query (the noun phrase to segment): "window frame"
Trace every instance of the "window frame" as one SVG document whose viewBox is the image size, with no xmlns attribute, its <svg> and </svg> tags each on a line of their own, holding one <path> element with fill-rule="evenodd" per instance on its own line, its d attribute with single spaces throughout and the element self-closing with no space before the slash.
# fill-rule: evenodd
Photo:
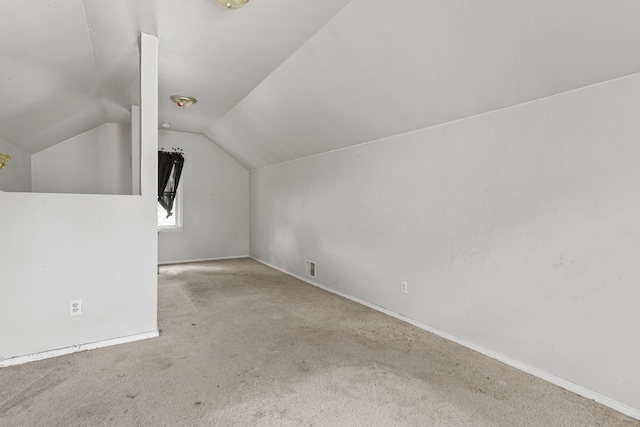
<svg viewBox="0 0 640 427">
<path fill-rule="evenodd" d="M 184 206 L 183 203 L 183 177 L 182 177 L 176 191 L 176 196 L 174 200 L 173 211 L 173 216 L 175 219 L 175 225 L 163 225 L 157 224 L 157 229 L 163 231 L 181 231 L 183 228 L 183 210 Z M 162 209 L 162 208 L 156 200 L 157 208 Z"/>
</svg>

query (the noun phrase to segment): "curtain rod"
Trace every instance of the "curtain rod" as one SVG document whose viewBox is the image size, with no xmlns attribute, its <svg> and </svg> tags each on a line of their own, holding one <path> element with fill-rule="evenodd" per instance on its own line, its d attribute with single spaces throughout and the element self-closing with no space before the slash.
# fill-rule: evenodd
<svg viewBox="0 0 640 427">
<path fill-rule="evenodd" d="M 181 148 L 176 148 L 172 147 L 171 151 L 167 150 L 163 147 L 158 149 L 159 152 L 174 154 L 183 154 L 184 152 L 185 151 Z"/>
</svg>

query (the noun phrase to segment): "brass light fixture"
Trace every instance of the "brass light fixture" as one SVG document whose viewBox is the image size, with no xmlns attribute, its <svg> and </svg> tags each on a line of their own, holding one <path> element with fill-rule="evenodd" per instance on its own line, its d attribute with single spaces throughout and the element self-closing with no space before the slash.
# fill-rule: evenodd
<svg viewBox="0 0 640 427">
<path fill-rule="evenodd" d="M 217 3 L 223 7 L 230 9 L 236 9 L 242 6 L 248 2 L 250 0 L 216 0 Z"/>
<path fill-rule="evenodd" d="M 11 157 L 10 156 L 6 154 L 0 153 L 0 169 L 4 168 L 6 164 Z"/>
<path fill-rule="evenodd" d="M 189 107 L 197 103 L 197 99 L 193 97 L 189 96 L 177 95 L 171 95 L 170 97 L 172 101 L 176 103 L 179 107 Z"/>
</svg>

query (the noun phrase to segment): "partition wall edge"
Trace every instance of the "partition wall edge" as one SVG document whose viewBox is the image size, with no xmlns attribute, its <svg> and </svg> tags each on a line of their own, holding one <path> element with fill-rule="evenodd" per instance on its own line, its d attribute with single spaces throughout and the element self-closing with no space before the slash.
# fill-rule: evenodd
<svg viewBox="0 0 640 427">
<path fill-rule="evenodd" d="M 0 285 L 0 367 L 63 354 L 157 336 L 157 239 L 155 214 L 157 167 L 157 100 L 158 38 L 142 33 L 140 42 L 141 102 L 141 195 L 54 194 L 5 192 L 0 194 L 0 223 L 7 225 L 0 248 L 2 278 Z M 70 301 L 82 300 L 82 314 L 71 316 Z"/>
</svg>

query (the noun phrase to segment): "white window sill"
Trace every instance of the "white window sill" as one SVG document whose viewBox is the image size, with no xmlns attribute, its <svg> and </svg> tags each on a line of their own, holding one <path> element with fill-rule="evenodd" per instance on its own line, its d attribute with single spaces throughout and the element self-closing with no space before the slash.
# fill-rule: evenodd
<svg viewBox="0 0 640 427">
<path fill-rule="evenodd" d="M 183 227 L 160 227 L 162 228 L 158 228 L 158 232 L 174 232 L 183 231 Z"/>
</svg>

